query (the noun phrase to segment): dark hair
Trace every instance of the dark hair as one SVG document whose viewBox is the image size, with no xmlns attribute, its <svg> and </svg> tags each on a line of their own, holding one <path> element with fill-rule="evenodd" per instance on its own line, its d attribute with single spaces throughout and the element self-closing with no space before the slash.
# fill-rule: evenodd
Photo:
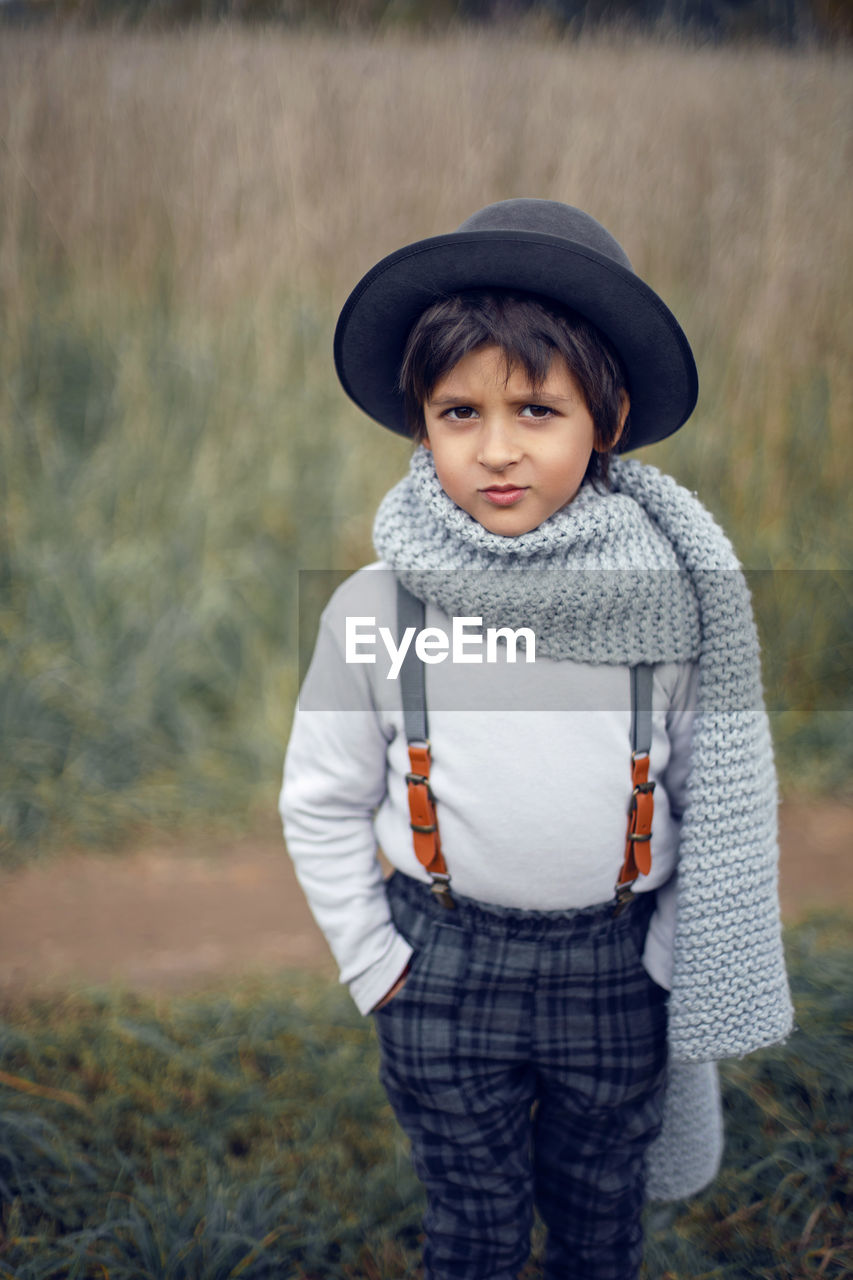
<svg viewBox="0 0 853 1280">
<path fill-rule="evenodd" d="M 620 438 L 621 391 L 630 391 L 622 362 L 607 338 L 584 317 L 548 299 L 525 293 L 490 290 L 470 290 L 436 301 L 419 316 L 408 337 L 399 374 L 399 387 L 404 396 L 407 420 L 414 440 L 422 440 L 426 433 L 423 406 L 439 380 L 469 353 L 483 346 L 498 346 L 505 356 L 507 380 L 518 364 L 524 369 L 535 390 L 545 381 L 555 353 L 561 355 L 581 388 L 594 425 L 595 446 L 586 475 L 606 482 L 609 459 L 617 440 L 626 438 L 628 421 Z"/>
</svg>

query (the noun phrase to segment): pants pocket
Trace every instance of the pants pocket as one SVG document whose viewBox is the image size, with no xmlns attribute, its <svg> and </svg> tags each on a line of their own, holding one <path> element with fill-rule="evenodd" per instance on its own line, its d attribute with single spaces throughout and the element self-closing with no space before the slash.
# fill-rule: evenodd
<svg viewBox="0 0 853 1280">
<path fill-rule="evenodd" d="M 436 942 L 437 925 L 431 924 L 425 934 L 421 930 L 417 930 L 417 937 L 412 936 L 412 932 L 403 935 L 409 943 L 414 948 L 405 982 L 392 999 L 373 1012 L 375 1016 L 380 1018 L 397 1010 L 399 1004 L 404 1002 L 404 996 L 408 999 L 417 998 L 416 993 L 425 972 L 429 967 L 430 954 Z"/>
<path fill-rule="evenodd" d="M 390 1002 L 374 1012 L 373 1018 L 382 1058 L 381 1077 L 390 1094 L 406 1094 L 419 1099 L 422 1106 L 444 1106 L 457 1090 L 458 1063 L 457 1026 L 460 991 L 464 984 L 465 934 L 433 921 L 428 934 L 414 955 L 412 969 L 405 984 Z"/>
</svg>

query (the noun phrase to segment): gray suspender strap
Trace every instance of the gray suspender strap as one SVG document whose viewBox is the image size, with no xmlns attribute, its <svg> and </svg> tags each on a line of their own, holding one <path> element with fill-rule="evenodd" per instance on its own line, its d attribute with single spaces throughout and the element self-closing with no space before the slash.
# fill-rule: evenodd
<svg viewBox="0 0 853 1280">
<path fill-rule="evenodd" d="M 427 742 L 428 735 L 423 663 L 416 657 L 414 644 L 410 644 L 404 656 L 399 677 L 407 742 Z M 397 642 L 399 646 L 408 627 L 415 627 L 416 634 L 424 628 L 425 607 L 423 602 L 411 594 L 398 580 L 397 585 Z"/>
<path fill-rule="evenodd" d="M 653 668 L 648 665 L 635 665 L 630 669 L 632 724 L 631 733 L 632 753 L 637 754 L 648 754 L 651 748 L 652 728 L 652 706 Z"/>
</svg>

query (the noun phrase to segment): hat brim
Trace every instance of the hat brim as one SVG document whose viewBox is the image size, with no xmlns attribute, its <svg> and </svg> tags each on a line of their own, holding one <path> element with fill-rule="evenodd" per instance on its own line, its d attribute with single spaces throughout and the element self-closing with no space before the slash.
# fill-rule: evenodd
<svg viewBox="0 0 853 1280">
<path fill-rule="evenodd" d="M 477 232 L 457 232 L 413 243 L 381 260 L 356 286 L 342 310 L 335 333 L 334 352 L 337 373 L 347 394 L 371 417 L 397 434 L 410 435 L 397 379 L 408 334 L 420 314 L 435 301 L 467 289 L 482 288 L 519 290 L 553 299 L 583 314 L 609 338 L 621 357 L 627 373 L 631 400 L 629 450 L 661 440 L 680 429 L 694 408 L 698 393 L 698 377 L 690 346 L 677 321 L 658 295 L 631 271 L 588 247 L 543 233 L 485 229 Z"/>
</svg>

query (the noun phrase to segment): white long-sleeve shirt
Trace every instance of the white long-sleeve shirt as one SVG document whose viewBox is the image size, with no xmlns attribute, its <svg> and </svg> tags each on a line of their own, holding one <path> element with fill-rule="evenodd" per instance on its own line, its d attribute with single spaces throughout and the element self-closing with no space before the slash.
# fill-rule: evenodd
<svg viewBox="0 0 853 1280">
<path fill-rule="evenodd" d="M 426 666 L 426 691 L 432 759 L 431 786 L 436 798 L 442 848 L 456 892 L 493 904 L 538 910 L 580 908 L 611 900 L 623 858 L 630 792 L 630 685 L 628 667 L 527 658 L 522 648 L 512 663 L 506 645 L 497 645 L 494 662 L 452 661 L 452 655 Z M 430 879 L 414 857 L 405 778 L 409 765 L 399 687 L 380 627 L 396 646 L 396 585 L 391 571 L 372 565 L 349 579 L 335 594 L 323 614 L 312 663 L 301 692 L 288 748 L 280 804 L 288 847 L 308 902 L 360 1010 L 366 1013 L 388 992 L 412 953 L 389 919 L 377 846 L 395 868 L 416 879 Z M 650 777 L 656 781 L 651 873 L 634 884 L 635 891 L 660 889 L 643 963 L 656 982 L 669 986 L 674 925 L 674 877 L 696 698 L 695 664 L 660 664 L 654 668 Z M 452 637 L 452 619 L 429 605 L 425 623 Z M 467 656 L 485 655 L 470 624 Z"/>
</svg>

